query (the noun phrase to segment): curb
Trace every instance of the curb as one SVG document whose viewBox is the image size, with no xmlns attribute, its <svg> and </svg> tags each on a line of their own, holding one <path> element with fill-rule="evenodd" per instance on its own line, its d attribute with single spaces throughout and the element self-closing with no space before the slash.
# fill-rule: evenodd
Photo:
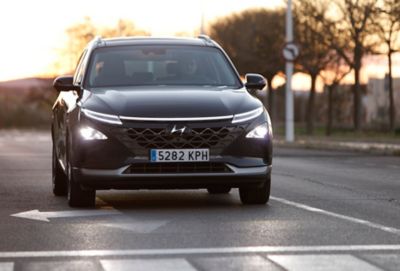
<svg viewBox="0 0 400 271">
<path fill-rule="evenodd" d="M 360 152 L 364 153 L 385 155 L 400 156 L 400 144 L 386 143 L 355 142 L 332 141 L 310 140 L 297 140 L 294 142 L 286 142 L 283 140 L 277 139 L 279 140 L 274 140 L 274 146 L 280 147 L 299 148 L 313 149 L 324 150 L 347 151 Z"/>
</svg>

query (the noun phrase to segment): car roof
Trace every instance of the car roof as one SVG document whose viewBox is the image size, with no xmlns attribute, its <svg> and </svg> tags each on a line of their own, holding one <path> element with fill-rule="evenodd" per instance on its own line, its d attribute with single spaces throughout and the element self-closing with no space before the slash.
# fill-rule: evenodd
<svg viewBox="0 0 400 271">
<path fill-rule="evenodd" d="M 200 36 L 197 38 L 193 38 L 171 37 L 126 37 L 116 38 L 98 39 L 96 47 L 107 47 L 129 45 L 178 45 L 211 46 L 215 47 L 215 43 L 207 36 Z"/>
</svg>

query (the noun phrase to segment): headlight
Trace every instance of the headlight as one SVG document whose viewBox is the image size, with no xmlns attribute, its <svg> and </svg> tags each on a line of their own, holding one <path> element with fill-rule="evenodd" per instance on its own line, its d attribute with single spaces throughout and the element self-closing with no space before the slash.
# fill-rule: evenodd
<svg viewBox="0 0 400 271">
<path fill-rule="evenodd" d="M 107 114 L 97 112 L 82 108 L 82 112 L 88 117 L 92 119 L 94 119 L 98 121 L 114 124 L 122 125 L 122 123 L 118 116 Z"/>
<path fill-rule="evenodd" d="M 84 127 L 80 128 L 80 133 L 83 139 L 86 140 L 105 140 L 108 138 L 104 134 L 97 130 L 90 127 Z"/>
<path fill-rule="evenodd" d="M 233 118 L 232 123 L 238 123 L 247 121 L 255 118 L 259 116 L 264 112 L 264 108 L 262 107 L 244 113 L 236 114 L 235 114 Z"/>
<path fill-rule="evenodd" d="M 248 133 L 247 132 L 246 138 L 265 138 L 265 137 L 268 133 L 269 129 L 269 125 L 266 123 L 263 124 L 258 126 L 252 130 Z"/>
</svg>

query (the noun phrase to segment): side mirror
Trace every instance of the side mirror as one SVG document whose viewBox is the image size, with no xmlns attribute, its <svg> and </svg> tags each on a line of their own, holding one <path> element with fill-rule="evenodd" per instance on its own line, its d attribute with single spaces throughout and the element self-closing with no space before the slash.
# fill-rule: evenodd
<svg viewBox="0 0 400 271">
<path fill-rule="evenodd" d="M 80 87 L 73 84 L 73 76 L 60 76 L 55 79 L 53 83 L 53 87 L 59 92 L 64 91 L 69 91 L 74 90 L 79 91 L 80 89 Z"/>
<path fill-rule="evenodd" d="M 261 75 L 260 74 L 248 73 L 245 77 L 246 81 L 245 86 L 249 91 L 261 90 L 262 89 L 266 86 L 266 79 Z"/>
</svg>

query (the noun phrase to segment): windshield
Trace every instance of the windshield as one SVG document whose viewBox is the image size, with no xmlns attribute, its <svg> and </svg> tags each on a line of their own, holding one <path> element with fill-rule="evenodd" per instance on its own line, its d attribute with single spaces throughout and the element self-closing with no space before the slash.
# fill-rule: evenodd
<svg viewBox="0 0 400 271">
<path fill-rule="evenodd" d="M 219 49 L 215 48 L 195 46 L 117 46 L 119 47 L 98 48 L 93 52 L 86 82 L 87 87 L 110 87 L 125 86 L 148 85 L 179 85 L 220 86 L 241 87 L 238 77 L 224 55 Z"/>
</svg>

